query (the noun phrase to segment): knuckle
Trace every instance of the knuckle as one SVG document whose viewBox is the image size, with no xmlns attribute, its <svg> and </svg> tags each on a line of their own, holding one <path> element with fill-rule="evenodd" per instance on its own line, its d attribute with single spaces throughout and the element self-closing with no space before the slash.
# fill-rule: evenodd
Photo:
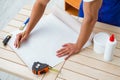
<svg viewBox="0 0 120 80">
<path fill-rule="evenodd" d="M 22 34 L 20 33 L 16 35 L 18 37 Z"/>
</svg>

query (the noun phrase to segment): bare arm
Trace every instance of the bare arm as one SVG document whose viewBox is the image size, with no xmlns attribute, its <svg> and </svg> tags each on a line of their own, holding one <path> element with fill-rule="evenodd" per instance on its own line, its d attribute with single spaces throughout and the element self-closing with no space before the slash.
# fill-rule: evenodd
<svg viewBox="0 0 120 80">
<path fill-rule="evenodd" d="M 81 29 L 78 40 L 77 39 L 77 43 L 76 43 L 78 48 L 81 49 L 83 46 L 87 41 L 91 33 L 98 18 L 98 12 L 101 6 L 102 2 L 102 0 L 96 0 L 92 2 L 84 2 L 83 11 L 84 9 L 84 19 L 82 24 Z"/>
<path fill-rule="evenodd" d="M 34 4 L 30 18 L 30 21 L 26 29 L 26 32 L 28 33 L 32 32 L 31 31 L 35 26 L 39 20 L 42 16 L 46 7 L 46 6 L 49 1 L 50 0 L 36 0 L 35 4 Z"/>
<path fill-rule="evenodd" d="M 84 2 L 83 11 L 84 9 L 84 19 L 82 24 L 81 29 L 77 42 L 75 44 L 73 43 L 68 43 L 63 45 L 63 48 L 57 51 L 57 56 L 60 57 L 67 55 L 69 55 L 64 59 L 66 60 L 67 59 L 72 55 L 76 53 L 80 52 L 81 49 L 87 41 L 91 33 L 98 18 L 98 12 L 101 6 L 102 2 L 102 0 L 95 0 L 91 2 Z"/>
<path fill-rule="evenodd" d="M 14 43 L 14 46 L 17 48 L 19 48 L 21 43 L 28 38 L 28 36 L 39 20 L 42 16 L 46 7 L 46 6 L 49 1 L 50 0 L 36 0 L 35 4 L 34 4 L 30 18 L 30 20 L 26 29 L 25 32 L 17 34 L 16 39 Z"/>
</svg>

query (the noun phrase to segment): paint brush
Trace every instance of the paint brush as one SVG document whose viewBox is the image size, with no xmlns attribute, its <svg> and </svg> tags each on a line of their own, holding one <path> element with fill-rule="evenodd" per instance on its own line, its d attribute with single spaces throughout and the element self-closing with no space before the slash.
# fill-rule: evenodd
<svg viewBox="0 0 120 80">
<path fill-rule="evenodd" d="M 19 30 L 23 30 L 27 24 L 29 22 L 30 18 L 27 18 L 25 22 L 20 26 Z"/>
</svg>

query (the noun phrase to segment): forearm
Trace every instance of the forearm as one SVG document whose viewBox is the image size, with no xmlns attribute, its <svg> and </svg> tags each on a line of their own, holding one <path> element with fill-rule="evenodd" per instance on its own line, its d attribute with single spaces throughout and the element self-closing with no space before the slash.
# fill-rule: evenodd
<svg viewBox="0 0 120 80">
<path fill-rule="evenodd" d="M 84 5 L 83 9 L 84 11 L 84 17 L 83 24 L 82 24 L 80 33 L 78 39 L 76 43 L 78 48 L 81 49 L 87 41 L 89 38 L 91 33 L 98 18 L 98 13 L 102 3 L 102 0 L 95 0 L 92 2 L 87 2 L 89 3 L 85 2 Z"/>
<path fill-rule="evenodd" d="M 34 5 L 31 13 L 30 20 L 27 27 L 25 31 L 27 31 L 25 32 L 29 34 L 35 26 L 39 20 L 42 16 L 46 7 L 47 3 L 44 3 L 44 4 L 40 2 L 37 1 L 39 0 L 37 0 Z"/>
<path fill-rule="evenodd" d="M 87 41 L 89 39 L 90 35 L 93 30 L 94 26 L 96 22 L 96 19 L 91 20 L 90 21 L 88 20 L 84 20 L 82 26 L 81 25 L 81 30 L 77 41 L 76 44 L 79 49 L 81 49 Z"/>
</svg>

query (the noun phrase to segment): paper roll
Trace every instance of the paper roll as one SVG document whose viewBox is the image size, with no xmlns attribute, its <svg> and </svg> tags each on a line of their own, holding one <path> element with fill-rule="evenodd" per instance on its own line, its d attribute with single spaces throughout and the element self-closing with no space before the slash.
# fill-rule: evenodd
<svg viewBox="0 0 120 80">
<path fill-rule="evenodd" d="M 54 15 L 66 24 L 73 30 L 79 34 L 80 32 L 81 27 L 81 23 L 77 20 L 75 19 L 69 14 L 63 10 L 61 9 L 57 6 L 58 7 L 54 7 L 52 12 L 53 14 Z M 88 47 L 90 45 L 91 45 L 94 34 L 92 31 L 91 35 L 86 43 L 83 48 Z"/>
<path fill-rule="evenodd" d="M 66 24 L 76 32 L 79 33 L 80 31 L 81 23 L 80 22 L 76 20 L 72 17 L 66 12 L 65 11 L 60 9 L 61 8 L 55 7 L 54 6 L 53 14 L 62 21 Z"/>
</svg>

